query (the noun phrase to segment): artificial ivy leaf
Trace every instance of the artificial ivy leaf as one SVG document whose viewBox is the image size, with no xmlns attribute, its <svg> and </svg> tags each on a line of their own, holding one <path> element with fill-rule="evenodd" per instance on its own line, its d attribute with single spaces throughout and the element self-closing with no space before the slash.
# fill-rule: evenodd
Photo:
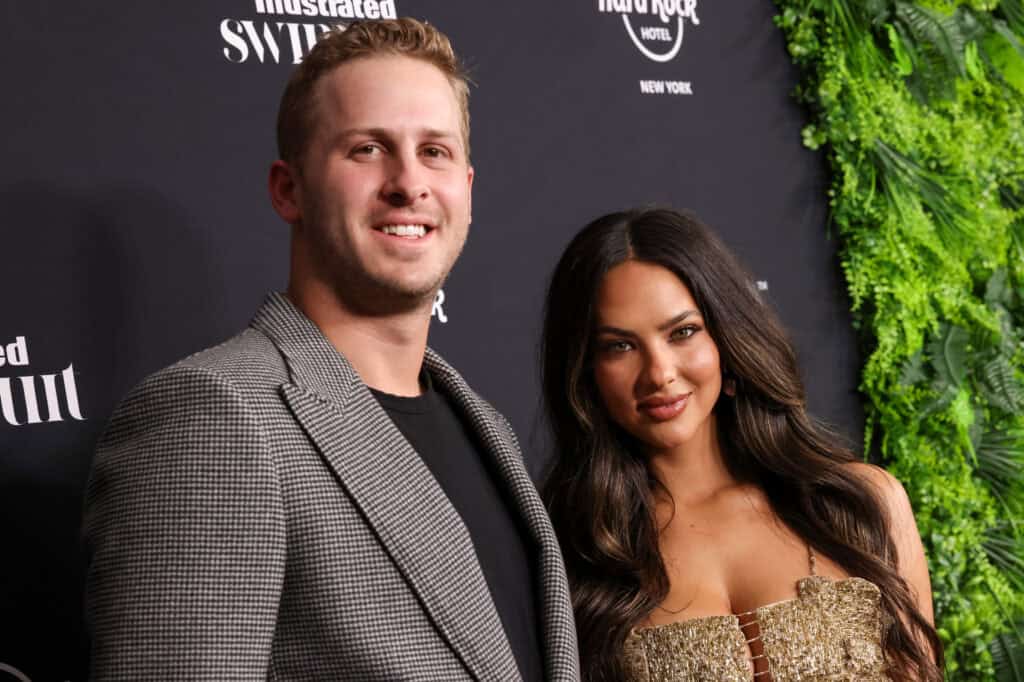
<svg viewBox="0 0 1024 682">
<path fill-rule="evenodd" d="M 959 34 L 962 35 L 965 41 L 975 41 L 982 37 L 988 30 L 986 23 L 983 23 L 973 11 L 969 8 L 962 5 L 953 13 L 953 18 L 959 30 Z"/>
<path fill-rule="evenodd" d="M 920 351 L 903 363 L 900 375 L 900 384 L 909 387 L 923 381 L 927 378 L 924 370 L 924 358 Z"/>
<path fill-rule="evenodd" d="M 945 409 L 954 402 L 959 393 L 958 389 L 954 386 L 947 384 L 940 384 L 936 381 L 932 387 L 936 394 L 936 396 L 922 405 L 920 413 L 918 417 L 919 421 L 924 421 L 929 417 L 940 411 Z"/>
<path fill-rule="evenodd" d="M 802 131 L 802 141 L 805 147 L 815 150 L 822 146 L 827 140 L 825 132 L 812 124 L 804 127 Z"/>
<path fill-rule="evenodd" d="M 956 387 L 960 386 L 966 377 L 967 371 L 966 364 L 969 336 L 967 331 L 960 327 L 953 325 L 943 325 L 937 338 L 929 344 L 929 354 L 932 366 L 935 370 L 938 378 L 942 382 Z"/>
<path fill-rule="evenodd" d="M 890 17 L 890 8 L 888 0 L 863 0 L 863 8 L 872 25 L 877 26 L 883 24 Z"/>
<path fill-rule="evenodd" d="M 931 95 L 934 91 L 927 79 L 920 72 L 912 74 L 906 79 L 906 87 L 914 99 L 919 105 L 928 106 Z"/>
<path fill-rule="evenodd" d="M 982 444 L 985 432 L 985 426 L 984 415 L 980 409 L 975 406 L 973 418 L 968 428 L 968 435 L 970 439 L 972 448 L 977 455 L 979 449 Z"/>
<path fill-rule="evenodd" d="M 986 284 L 985 301 L 989 304 L 999 304 L 1005 307 L 1009 307 L 1012 303 L 1013 291 L 1008 280 L 1008 274 L 1006 268 L 997 268 L 991 275 Z"/>
<path fill-rule="evenodd" d="M 1013 317 L 1009 309 L 999 304 L 996 304 L 991 306 L 996 313 L 1000 323 L 1001 334 L 997 348 L 997 352 L 1002 354 L 1010 363 L 1020 348 L 1024 349 L 1019 332 L 1014 325 Z M 1010 287 L 1009 292 L 1011 299 L 1019 295 Z"/>
</svg>

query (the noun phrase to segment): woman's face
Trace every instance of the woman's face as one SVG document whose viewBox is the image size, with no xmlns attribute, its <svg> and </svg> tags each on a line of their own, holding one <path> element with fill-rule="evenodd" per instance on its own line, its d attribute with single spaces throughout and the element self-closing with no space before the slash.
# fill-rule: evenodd
<svg viewBox="0 0 1024 682">
<path fill-rule="evenodd" d="M 612 420 L 657 453 L 695 442 L 707 442 L 715 436 L 712 411 L 722 389 L 722 375 L 717 347 L 710 335 L 691 292 L 675 274 L 659 265 L 632 260 L 618 265 L 608 272 L 598 292 L 593 362 L 594 374 L 600 395 Z"/>
</svg>

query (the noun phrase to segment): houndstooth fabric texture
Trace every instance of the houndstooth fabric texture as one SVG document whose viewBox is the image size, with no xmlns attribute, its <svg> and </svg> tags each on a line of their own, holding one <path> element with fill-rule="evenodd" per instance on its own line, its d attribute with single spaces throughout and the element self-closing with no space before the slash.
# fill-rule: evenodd
<svg viewBox="0 0 1024 682">
<path fill-rule="evenodd" d="M 84 534 L 90 558 L 86 589 L 87 614 L 92 637 L 91 678 L 98 680 L 519 680 L 519 673 L 464 524 L 424 464 L 349 365 L 305 316 L 280 294 L 270 294 L 248 329 L 225 343 L 192 356 L 146 379 L 120 404 L 98 446 L 86 495 Z M 523 463 L 516 439 L 504 418 L 469 389 L 458 373 L 429 349 L 424 363 L 439 386 L 455 399 L 496 464 L 539 551 L 537 569 L 546 672 L 551 681 L 579 680 L 575 632 L 564 568 L 552 528 Z"/>
</svg>

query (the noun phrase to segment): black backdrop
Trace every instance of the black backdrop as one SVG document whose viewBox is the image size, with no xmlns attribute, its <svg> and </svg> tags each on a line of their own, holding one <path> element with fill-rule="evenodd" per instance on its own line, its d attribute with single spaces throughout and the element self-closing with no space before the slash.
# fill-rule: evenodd
<svg viewBox="0 0 1024 682">
<path fill-rule="evenodd" d="M 12 346 L 0 370 L 0 476 L 0 679 L 84 680 L 87 654 L 81 605 L 80 506 L 93 445 L 116 401 L 147 373 L 232 334 L 244 325 L 266 292 L 285 284 L 288 230 L 271 211 L 265 190 L 266 170 L 274 157 L 273 124 L 279 93 L 310 25 L 338 23 L 342 18 L 286 15 L 294 0 L 277 1 L 282 14 L 265 14 L 262 0 L 199 2 L 9 2 L 0 5 L 5 104 L 0 110 L 4 162 L 0 167 L 3 265 L 0 269 L 0 350 Z M 536 344 L 544 286 L 559 252 L 575 229 L 599 214 L 640 203 L 694 208 L 742 256 L 792 332 L 801 356 L 812 410 L 857 440 L 861 427 L 855 386 L 858 360 L 828 228 L 823 159 L 801 147 L 802 112 L 789 95 L 796 81 L 769 1 L 544 0 L 397 0 L 382 2 L 306 1 L 307 9 L 380 10 L 424 18 L 446 30 L 473 70 L 474 221 L 466 251 L 444 288 L 443 318 L 433 320 L 431 341 L 476 388 L 507 414 L 526 442 L 533 471 L 545 461 L 545 441 L 537 414 Z M 82 420 L 72 413 L 64 370 L 71 366 Z M 26 386 L 35 389 L 39 415 L 30 414 Z"/>
</svg>

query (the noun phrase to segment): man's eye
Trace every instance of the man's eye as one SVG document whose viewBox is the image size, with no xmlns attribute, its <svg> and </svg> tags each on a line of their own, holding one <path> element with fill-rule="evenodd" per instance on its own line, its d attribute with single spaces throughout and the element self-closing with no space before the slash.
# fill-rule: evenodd
<svg viewBox="0 0 1024 682">
<path fill-rule="evenodd" d="M 375 154 L 380 152 L 380 147 L 375 144 L 364 144 L 357 147 L 353 150 L 355 154 L 364 156 L 371 155 Z"/>
<path fill-rule="evenodd" d="M 424 148 L 423 153 L 427 156 L 433 158 L 441 158 L 447 156 L 447 152 L 443 148 L 435 146 L 429 146 Z"/>
</svg>

